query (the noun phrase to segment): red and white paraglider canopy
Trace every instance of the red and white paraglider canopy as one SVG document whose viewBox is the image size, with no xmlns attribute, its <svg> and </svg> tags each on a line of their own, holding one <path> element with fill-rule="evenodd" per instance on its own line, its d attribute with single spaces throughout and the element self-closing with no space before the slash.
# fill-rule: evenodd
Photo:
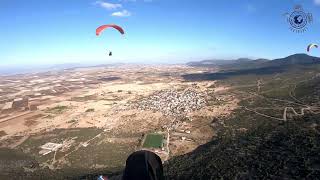
<svg viewBox="0 0 320 180">
<path fill-rule="evenodd" d="M 107 25 L 103 25 L 97 28 L 96 31 L 96 35 L 99 36 L 105 29 L 109 28 L 113 28 L 119 31 L 122 35 L 125 34 L 125 33 L 122 27 L 119 26 L 114 24 L 111 24 Z"/>
</svg>

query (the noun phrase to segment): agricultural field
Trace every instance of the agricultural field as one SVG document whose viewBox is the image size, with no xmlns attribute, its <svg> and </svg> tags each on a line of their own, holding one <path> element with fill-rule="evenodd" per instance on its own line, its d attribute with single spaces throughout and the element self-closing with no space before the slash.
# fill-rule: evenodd
<svg viewBox="0 0 320 180">
<path fill-rule="evenodd" d="M 44 173 L 61 173 L 62 177 L 69 176 L 80 176 L 96 172 L 105 172 L 110 173 L 117 172 L 125 166 L 125 161 L 129 154 L 140 149 L 152 151 L 158 154 L 164 162 L 173 156 L 183 154 L 194 150 L 198 145 L 208 142 L 214 134 L 210 127 L 212 117 L 228 114 L 236 107 L 236 99 L 222 95 L 218 95 L 222 100 L 218 102 L 214 91 L 226 88 L 215 86 L 215 81 L 206 81 L 197 83 L 185 81 L 182 75 L 186 72 L 199 72 L 203 68 L 195 68 L 181 65 L 173 66 L 130 66 L 89 68 L 68 70 L 58 73 L 44 73 L 36 75 L 12 76 L 6 77 L 9 81 L 19 77 L 25 80 L 22 93 L 17 97 L 24 97 L 21 106 L 32 104 L 34 108 L 7 109 L 1 112 L 0 121 L 0 145 L 5 152 L 10 152 L 24 155 L 19 157 L 30 160 L 32 165 L 26 169 L 18 169 L 16 174 L 32 172 L 36 175 Z M 32 88 L 28 94 L 23 93 L 28 82 Z M 16 170 L 12 167 L 3 168 L 5 174 Z M 19 91 L 20 83 L 6 85 L 13 86 Z M 207 132 L 206 136 L 201 136 L 202 132 Z M 149 132 L 161 132 L 156 134 Z"/>
<path fill-rule="evenodd" d="M 147 134 L 143 144 L 144 149 L 145 148 L 162 148 L 163 144 L 163 139 L 164 139 L 163 135 L 159 134 Z"/>
</svg>

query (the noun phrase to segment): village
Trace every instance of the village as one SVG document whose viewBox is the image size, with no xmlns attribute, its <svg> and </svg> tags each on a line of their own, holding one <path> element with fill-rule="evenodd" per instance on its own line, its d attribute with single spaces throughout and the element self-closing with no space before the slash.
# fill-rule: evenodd
<svg viewBox="0 0 320 180">
<path fill-rule="evenodd" d="M 233 96 L 224 94 L 228 87 L 217 87 L 214 82 L 207 81 L 194 83 L 185 81 L 181 76 L 186 72 L 200 72 L 209 70 L 184 66 L 157 67 L 138 67 L 127 66 L 119 67 L 90 68 L 38 74 L 12 76 L 3 78 L 1 83 L 0 146 L 18 149 L 37 158 L 42 166 L 54 169 L 63 167 L 78 159 L 83 151 L 98 151 L 97 156 L 103 156 L 106 163 L 113 155 L 125 159 L 126 154 L 139 149 L 145 149 L 155 152 L 165 161 L 174 156 L 188 153 L 200 145 L 208 142 L 215 133 L 211 126 L 212 118 L 229 114 L 238 102 Z M 108 143 L 117 148 L 109 149 L 108 156 L 100 155 L 99 149 L 104 149 Z M 127 152 L 121 155 L 121 151 Z M 118 148 L 123 150 L 114 151 Z"/>
</svg>

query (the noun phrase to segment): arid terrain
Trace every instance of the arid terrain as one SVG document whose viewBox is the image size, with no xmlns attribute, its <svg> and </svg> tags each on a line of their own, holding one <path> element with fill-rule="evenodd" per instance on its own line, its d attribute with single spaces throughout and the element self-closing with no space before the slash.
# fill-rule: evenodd
<svg viewBox="0 0 320 180">
<path fill-rule="evenodd" d="M 2 76 L 0 82 L 1 107 L 0 124 L 0 179 L 8 179 L 24 177 L 28 179 L 38 179 L 51 176 L 57 179 L 95 179 L 102 174 L 118 180 L 124 168 L 126 159 L 132 152 L 143 149 L 152 151 L 159 155 L 163 162 L 165 176 L 169 179 L 197 179 L 220 178 L 233 179 L 237 177 L 259 179 L 267 177 L 310 178 L 319 177 L 319 128 L 320 58 L 297 54 L 280 59 L 261 61 L 237 61 L 233 64 L 221 66 L 197 63 L 193 65 L 125 65 L 78 68 L 39 73 L 8 76 Z"/>
<path fill-rule="evenodd" d="M 146 148 L 156 153 L 165 161 L 172 157 L 190 152 L 200 145 L 210 141 L 216 133 L 211 126 L 213 119 L 228 115 L 237 107 L 238 100 L 233 96 L 226 93 L 229 87 L 218 85 L 213 81 L 188 82 L 181 77 L 185 74 L 190 73 L 215 72 L 215 69 L 190 67 L 181 65 L 171 66 L 142 66 L 124 65 L 113 67 L 97 67 L 73 69 L 42 73 L 27 74 L 1 77 L 0 88 L 0 137 L 0 147 L 15 150 L 22 153 L 26 156 L 36 160 L 37 166 L 32 165 L 28 168 L 24 167 L 24 171 L 34 171 L 40 169 L 70 169 L 75 172 L 84 169 L 88 172 L 92 169 L 109 169 L 123 167 L 127 157 L 131 152 L 141 149 L 146 149 L 142 146 L 146 135 L 150 133 L 163 134 L 163 148 Z"/>
</svg>

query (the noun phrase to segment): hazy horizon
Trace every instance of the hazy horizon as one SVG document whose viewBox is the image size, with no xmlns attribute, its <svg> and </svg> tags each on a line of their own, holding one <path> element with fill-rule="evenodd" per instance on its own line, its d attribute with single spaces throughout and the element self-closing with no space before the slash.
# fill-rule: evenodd
<svg viewBox="0 0 320 180">
<path fill-rule="evenodd" d="M 0 75 L 12 75 L 21 74 L 32 73 L 45 72 L 55 70 L 60 70 L 74 68 L 82 68 L 100 66 L 124 65 L 186 65 L 186 63 L 190 62 L 194 62 L 208 60 L 218 60 L 216 61 L 223 60 L 228 61 L 246 58 L 253 60 L 260 59 L 266 59 L 262 57 L 258 58 L 242 57 L 238 57 L 240 58 L 221 59 L 215 58 L 209 59 L 196 59 L 187 61 L 179 62 L 181 63 L 173 62 L 166 62 L 168 63 L 160 62 L 149 62 L 151 63 L 145 62 L 116 62 L 112 63 L 102 62 L 92 62 L 90 63 L 86 62 L 72 63 L 44 64 L 34 64 L 28 65 L 24 64 L 20 65 L 1 65 L 0 63 Z M 283 57 L 274 58 L 276 59 L 283 58 L 290 56 L 295 54 L 291 54 Z M 275 60 L 273 59 L 267 59 L 269 60 Z M 301 53 L 307 55 L 309 54 Z M 319 56 L 314 56 L 317 57 Z"/>
</svg>

